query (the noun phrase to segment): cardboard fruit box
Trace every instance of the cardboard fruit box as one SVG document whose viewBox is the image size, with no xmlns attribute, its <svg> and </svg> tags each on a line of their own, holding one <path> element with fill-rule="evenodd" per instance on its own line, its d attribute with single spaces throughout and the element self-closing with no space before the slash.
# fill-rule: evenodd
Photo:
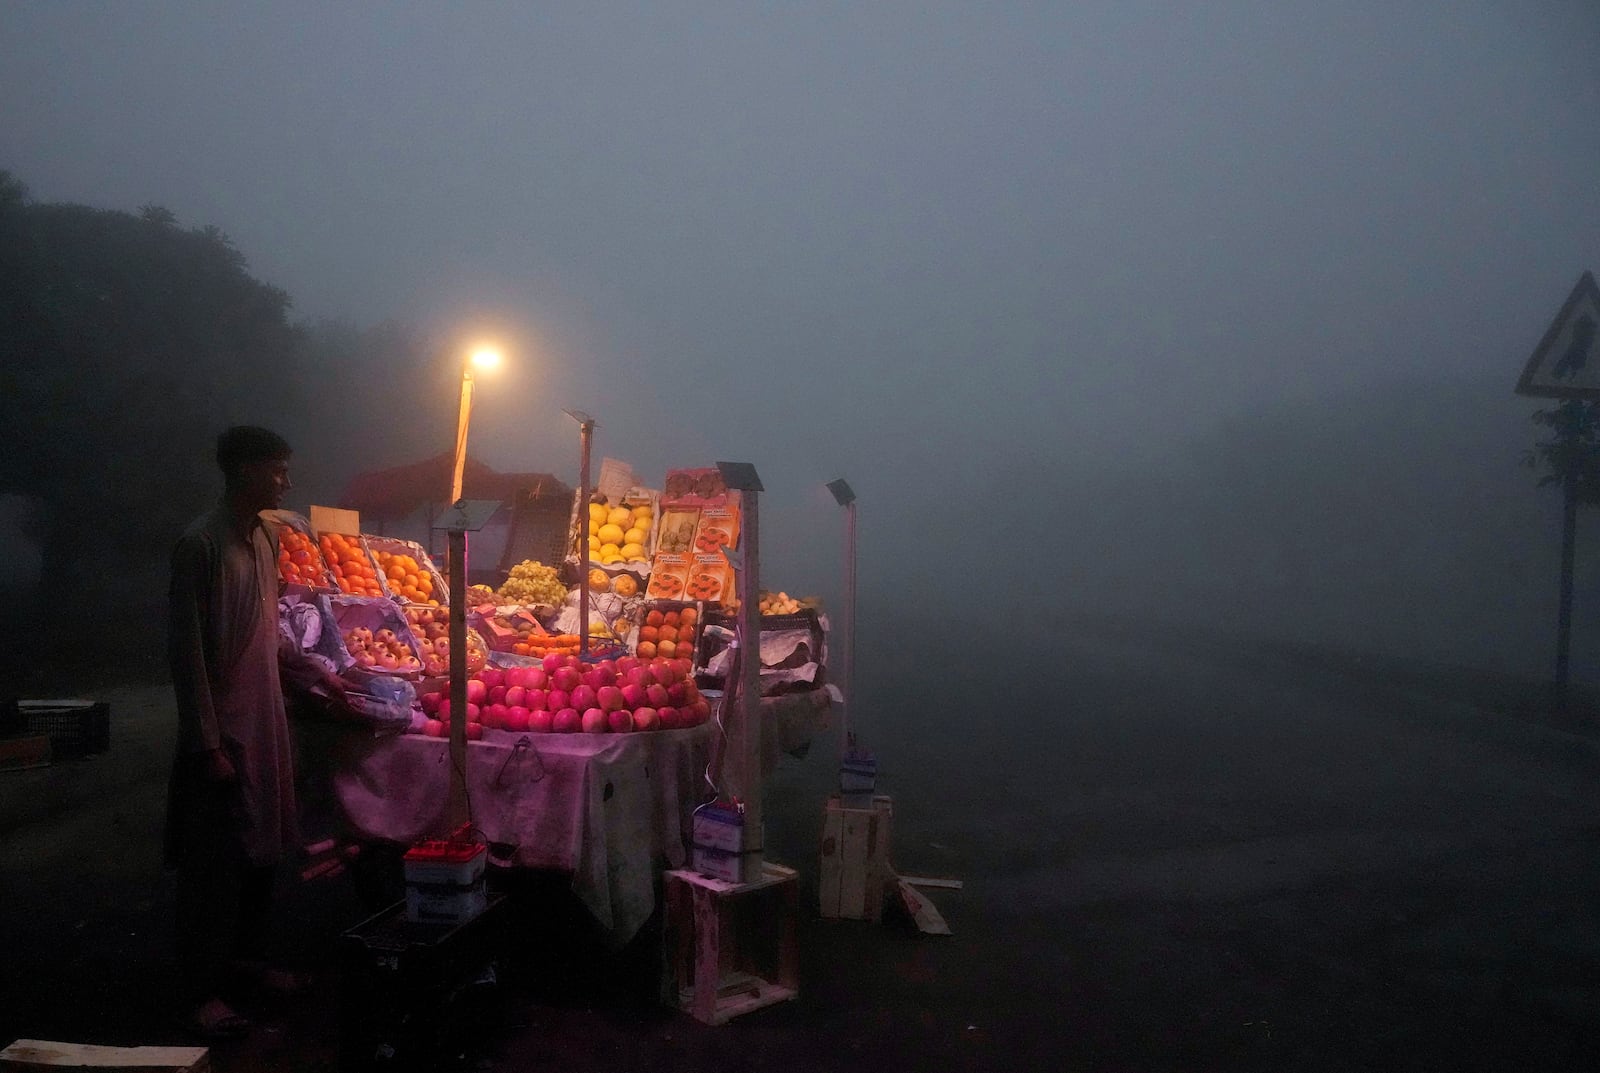
<svg viewBox="0 0 1600 1073">
<path fill-rule="evenodd" d="M 422 546 L 412 541 L 395 538 L 364 534 L 361 538 L 376 567 L 384 592 L 392 598 L 407 603 L 431 606 L 441 606 L 448 603 L 448 587 L 444 578 Z M 426 596 L 419 598 L 407 594 L 394 578 L 389 576 L 384 567 L 386 556 L 409 556 L 419 568 L 419 577 L 426 575 Z"/>
<path fill-rule="evenodd" d="M 343 674 L 357 680 L 364 677 L 389 676 L 415 681 L 422 677 L 422 657 L 416 638 L 399 607 L 388 598 L 366 598 L 340 595 L 324 598 L 335 628 L 331 633 L 338 646 L 336 660 Z M 346 634 L 361 627 L 376 635 L 383 630 L 389 630 L 417 661 L 416 668 L 390 668 L 362 665 L 351 652 L 346 642 Z"/>
</svg>

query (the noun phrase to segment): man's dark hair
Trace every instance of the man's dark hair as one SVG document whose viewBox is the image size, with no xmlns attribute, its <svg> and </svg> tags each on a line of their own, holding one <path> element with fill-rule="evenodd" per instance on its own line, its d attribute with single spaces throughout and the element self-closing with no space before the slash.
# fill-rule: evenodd
<svg viewBox="0 0 1600 1073">
<path fill-rule="evenodd" d="M 271 430 L 254 426 L 235 426 L 220 433 L 216 445 L 216 460 L 227 482 L 235 480 L 243 466 L 261 462 L 287 460 L 293 452 L 286 440 Z"/>
</svg>

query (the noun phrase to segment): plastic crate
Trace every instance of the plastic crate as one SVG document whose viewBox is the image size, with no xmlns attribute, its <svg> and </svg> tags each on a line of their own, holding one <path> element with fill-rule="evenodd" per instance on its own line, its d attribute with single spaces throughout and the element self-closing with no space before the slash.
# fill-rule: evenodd
<svg viewBox="0 0 1600 1073">
<path fill-rule="evenodd" d="M 22 733 L 32 735 L 45 735 L 50 738 L 53 757 L 57 759 L 80 757 L 108 751 L 110 742 L 109 703 L 73 699 L 51 700 L 25 700 L 16 702 Z"/>
<path fill-rule="evenodd" d="M 405 903 L 397 903 L 342 934 L 340 941 L 340 1069 L 346 1070 L 442 1069 L 451 1055 L 459 1054 L 466 1016 L 472 1012 L 456 1001 L 499 957 L 509 936 L 510 906 L 505 894 L 489 895 L 485 911 L 464 923 L 415 923 L 406 920 Z"/>
</svg>

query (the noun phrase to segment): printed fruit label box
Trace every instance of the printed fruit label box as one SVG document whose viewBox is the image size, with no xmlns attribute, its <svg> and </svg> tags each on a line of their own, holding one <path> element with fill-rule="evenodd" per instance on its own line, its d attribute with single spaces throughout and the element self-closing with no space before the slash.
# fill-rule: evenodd
<svg viewBox="0 0 1600 1073">
<path fill-rule="evenodd" d="M 691 506 L 695 507 L 722 506 L 727 502 L 729 494 L 720 472 L 716 467 L 668 470 L 660 497 L 663 505 Z"/>
<path fill-rule="evenodd" d="M 726 558 L 719 552 L 714 554 L 696 554 L 692 559 L 683 595 L 686 599 L 710 602 L 719 602 L 734 597 L 734 578 L 732 569 Z"/>
<path fill-rule="evenodd" d="M 722 547 L 738 548 L 740 514 L 738 505 L 731 502 L 721 506 L 703 508 L 700 512 L 693 542 L 694 553 L 702 555 L 713 555 L 718 553 Z"/>
<path fill-rule="evenodd" d="M 656 549 L 657 558 L 662 554 L 681 555 L 692 553 L 694 547 L 695 535 L 699 525 L 701 507 L 672 504 L 663 504 Z"/>
<path fill-rule="evenodd" d="M 693 561 L 691 555 L 658 553 L 646 592 L 647 598 L 675 600 L 684 598 Z"/>
</svg>

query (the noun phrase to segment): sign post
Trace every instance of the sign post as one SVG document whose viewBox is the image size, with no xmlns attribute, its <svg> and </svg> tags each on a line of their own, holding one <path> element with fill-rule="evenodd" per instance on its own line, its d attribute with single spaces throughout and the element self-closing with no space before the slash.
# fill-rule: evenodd
<svg viewBox="0 0 1600 1073">
<path fill-rule="evenodd" d="M 590 640 L 589 631 L 590 588 L 588 580 L 590 556 L 585 536 L 589 522 L 588 514 L 591 494 L 591 457 L 593 433 L 597 425 L 596 420 L 585 412 L 567 408 L 564 412 L 579 424 L 580 436 L 580 486 L 577 519 L 579 594 L 579 647 L 580 657 L 588 656 Z"/>
<path fill-rule="evenodd" d="M 446 510 L 438 522 L 448 533 L 449 638 L 450 642 L 449 675 L 449 721 L 450 789 L 447 805 L 447 838 L 470 820 L 470 803 L 466 787 L 467 721 L 467 645 L 466 608 L 468 531 L 479 531 L 502 506 L 499 500 L 462 500 Z"/>
<path fill-rule="evenodd" d="M 1555 422 L 1559 476 L 1563 491 L 1562 540 L 1558 601 L 1555 685 L 1557 706 L 1565 709 L 1570 675 L 1570 656 L 1576 527 L 1580 471 L 1586 427 L 1589 421 L 1586 402 L 1600 399 L 1600 290 L 1591 271 L 1584 272 L 1526 364 L 1514 391 L 1524 396 L 1560 399 Z"/>
<path fill-rule="evenodd" d="M 761 876 L 764 857 L 763 792 L 761 764 L 760 683 L 761 660 L 760 649 L 761 627 L 759 604 L 759 493 L 764 489 L 753 465 L 746 463 L 717 462 L 725 487 L 740 493 L 740 550 L 734 558 L 739 606 L 735 634 L 738 647 L 738 679 L 725 690 L 725 697 L 736 701 L 737 724 L 726 755 L 733 761 L 726 784 L 728 791 L 742 800 L 744 808 L 744 850 L 746 883 Z"/>
</svg>

